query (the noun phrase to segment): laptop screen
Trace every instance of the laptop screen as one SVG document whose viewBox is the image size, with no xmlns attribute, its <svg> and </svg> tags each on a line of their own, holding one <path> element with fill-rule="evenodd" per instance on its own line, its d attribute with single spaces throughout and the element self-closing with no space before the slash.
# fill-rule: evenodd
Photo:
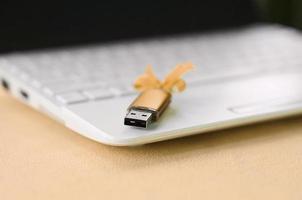
<svg viewBox="0 0 302 200">
<path fill-rule="evenodd" d="M 228 1 L 210 0 L 155 0 L 149 1 L 129 0 L 121 1 L 113 0 L 99 1 L 60 1 L 58 4 L 53 1 L 40 1 L 35 3 L 28 1 L 18 2 L 18 6 L 15 2 L 5 1 L 0 3 L 0 51 L 5 52 L 19 50 L 65 46 L 127 39 L 141 37 L 149 37 L 172 34 L 203 31 L 208 30 L 236 26 L 253 22 L 257 20 L 255 6 L 252 1 L 244 0 L 232 0 Z"/>
</svg>

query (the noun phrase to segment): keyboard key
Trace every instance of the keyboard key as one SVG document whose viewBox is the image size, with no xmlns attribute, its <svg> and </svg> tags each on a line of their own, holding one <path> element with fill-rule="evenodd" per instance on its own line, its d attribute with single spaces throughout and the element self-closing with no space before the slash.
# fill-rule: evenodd
<svg viewBox="0 0 302 200">
<path fill-rule="evenodd" d="M 130 85 L 129 87 L 124 86 L 114 87 L 110 88 L 111 91 L 117 96 L 124 96 L 131 95 L 136 93 L 135 88 L 134 90 L 133 86 Z"/>
<path fill-rule="evenodd" d="M 77 91 L 82 91 L 95 88 L 103 88 L 105 87 L 105 83 L 103 82 L 92 82 L 80 80 L 76 81 L 66 81 L 60 82 L 53 84 L 47 86 L 43 88 L 44 93 L 45 93 L 48 95 L 52 95 L 62 93 Z"/>
<path fill-rule="evenodd" d="M 70 92 L 74 90 L 75 86 L 74 84 L 70 82 L 71 83 L 65 82 L 67 83 L 63 82 L 62 83 L 58 83 L 44 87 L 43 90 L 44 93 L 51 96 L 52 95 L 58 94 L 61 93 Z"/>
<path fill-rule="evenodd" d="M 59 95 L 56 96 L 56 99 L 60 102 L 64 104 L 72 104 L 77 103 L 84 102 L 88 100 L 85 96 L 80 93 L 76 92 L 71 92 L 73 93 L 67 93 Z"/>
<path fill-rule="evenodd" d="M 113 90 L 103 89 L 92 89 L 90 90 L 84 91 L 83 94 L 88 97 L 88 98 L 93 100 L 100 99 L 111 98 L 115 96 L 114 92 L 111 91 Z"/>
</svg>

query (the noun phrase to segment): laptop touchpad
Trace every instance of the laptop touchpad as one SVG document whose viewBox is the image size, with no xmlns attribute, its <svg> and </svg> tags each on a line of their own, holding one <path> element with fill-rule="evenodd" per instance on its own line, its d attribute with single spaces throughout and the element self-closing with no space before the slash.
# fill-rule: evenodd
<svg viewBox="0 0 302 200">
<path fill-rule="evenodd" d="M 289 98 L 284 98 L 267 100 L 262 102 L 257 102 L 245 105 L 242 105 L 231 107 L 228 109 L 234 113 L 238 114 L 242 114 L 258 112 L 273 110 L 280 108 L 285 108 L 289 107 L 302 106 L 302 98 L 297 98 L 287 97 Z"/>
</svg>

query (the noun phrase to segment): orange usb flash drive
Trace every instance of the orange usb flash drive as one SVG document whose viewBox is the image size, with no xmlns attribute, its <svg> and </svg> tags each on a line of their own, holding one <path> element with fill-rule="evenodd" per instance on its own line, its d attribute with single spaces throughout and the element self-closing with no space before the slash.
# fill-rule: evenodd
<svg viewBox="0 0 302 200">
<path fill-rule="evenodd" d="M 124 120 L 124 124 L 127 125 L 136 127 L 147 128 L 152 122 L 157 121 L 162 114 L 166 109 L 170 103 L 172 95 L 170 94 L 174 91 L 183 91 L 185 88 L 185 82 L 180 77 L 186 72 L 192 69 L 193 66 L 191 62 L 177 65 L 175 69 L 165 78 L 163 82 L 159 81 L 154 74 L 151 66 L 147 67 L 145 74 L 141 75 L 135 82 L 134 87 L 141 92 L 140 94 L 132 103 L 128 108 L 128 112 Z"/>
</svg>

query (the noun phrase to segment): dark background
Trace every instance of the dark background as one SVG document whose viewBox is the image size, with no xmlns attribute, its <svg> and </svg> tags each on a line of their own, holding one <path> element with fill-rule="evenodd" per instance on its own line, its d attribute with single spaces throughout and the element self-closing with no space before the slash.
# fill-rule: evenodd
<svg viewBox="0 0 302 200">
<path fill-rule="evenodd" d="M 290 24 L 288 13 L 291 5 L 284 0 L 267 1 L 261 0 L 250 1 L 246 0 L 173 0 L 165 0 L 133 1 L 129 0 L 121 1 L 114 0 L 98 1 L 62 1 L 58 2 L 46 1 L 34 2 L 27 1 L 21 2 L 5 1 L 1 1 L 0 6 L 0 52 L 5 52 L 30 49 L 84 44 L 149 36 L 148 37 L 166 34 L 188 32 L 193 32 L 231 27 L 236 27 L 245 24 L 269 20 Z"/>
</svg>

